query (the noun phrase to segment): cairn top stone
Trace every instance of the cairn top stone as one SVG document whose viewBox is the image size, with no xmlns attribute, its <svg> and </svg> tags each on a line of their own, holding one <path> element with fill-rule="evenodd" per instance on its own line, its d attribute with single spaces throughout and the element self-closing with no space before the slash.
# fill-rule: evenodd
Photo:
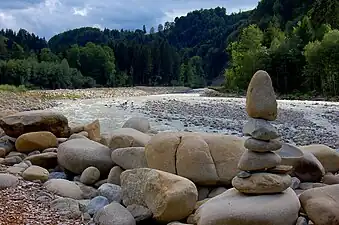
<svg viewBox="0 0 339 225">
<path fill-rule="evenodd" d="M 248 115 L 253 118 L 259 118 L 272 121 L 276 120 L 277 116 L 277 105 L 276 96 L 273 88 L 271 79 L 269 75 L 266 71 L 258 70 L 253 76 L 248 87 L 246 101 L 246 110 Z"/>
</svg>

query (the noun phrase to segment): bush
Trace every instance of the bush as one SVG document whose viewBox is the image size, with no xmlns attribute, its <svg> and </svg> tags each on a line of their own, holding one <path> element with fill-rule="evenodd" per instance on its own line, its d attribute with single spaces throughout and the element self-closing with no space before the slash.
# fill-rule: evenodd
<svg viewBox="0 0 339 225">
<path fill-rule="evenodd" d="M 4 85 L 0 85 L 0 91 L 15 92 L 23 92 L 27 91 L 27 88 L 23 85 L 17 86 L 5 84 Z"/>
</svg>

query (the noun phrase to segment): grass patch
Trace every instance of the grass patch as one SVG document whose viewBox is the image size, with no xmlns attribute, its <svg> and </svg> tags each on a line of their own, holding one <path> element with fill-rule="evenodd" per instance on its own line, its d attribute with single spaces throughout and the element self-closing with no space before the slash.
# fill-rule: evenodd
<svg viewBox="0 0 339 225">
<path fill-rule="evenodd" d="M 4 85 L 0 85 L 0 91 L 11 92 L 18 93 L 22 92 L 26 92 L 28 89 L 23 85 L 17 86 L 5 84 Z"/>
</svg>

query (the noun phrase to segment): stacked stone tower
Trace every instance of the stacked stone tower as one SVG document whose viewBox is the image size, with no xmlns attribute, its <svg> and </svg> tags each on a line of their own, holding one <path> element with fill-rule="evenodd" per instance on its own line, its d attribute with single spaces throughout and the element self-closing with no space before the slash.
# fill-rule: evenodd
<svg viewBox="0 0 339 225">
<path fill-rule="evenodd" d="M 280 165 L 282 158 L 274 152 L 278 150 L 283 146 L 278 139 L 280 136 L 275 128 L 271 125 L 270 121 L 276 120 L 277 116 L 277 103 L 271 79 L 267 72 L 260 70 L 254 74 L 247 90 L 246 107 L 247 114 L 250 118 L 243 128 L 243 132 L 246 136 L 250 136 L 245 142 L 244 146 L 247 149 L 239 160 L 238 167 L 241 171 L 232 181 L 233 187 L 240 192 L 247 194 L 271 194 L 280 193 L 290 187 L 292 180 L 288 173 L 293 167 Z"/>
</svg>

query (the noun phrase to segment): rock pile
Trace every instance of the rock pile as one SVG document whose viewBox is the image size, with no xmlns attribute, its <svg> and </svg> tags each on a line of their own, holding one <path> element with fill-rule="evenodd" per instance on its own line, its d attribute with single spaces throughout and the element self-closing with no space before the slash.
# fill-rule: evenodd
<svg viewBox="0 0 339 225">
<path fill-rule="evenodd" d="M 263 71 L 258 71 L 253 77 L 248 87 L 246 108 L 249 116 L 251 117 L 244 128 L 244 133 L 251 137 L 246 140 L 244 145 L 247 149 L 243 154 L 239 160 L 238 167 L 241 171 L 232 181 L 233 188 L 226 191 L 220 195 L 211 199 L 199 207 L 195 214 L 194 219 L 198 225 L 214 225 L 221 224 L 228 225 L 235 224 L 239 225 L 260 224 L 289 225 L 293 225 L 297 222 L 300 205 L 298 197 L 290 187 L 292 183 L 292 178 L 287 174 L 293 167 L 280 165 L 282 160 L 280 156 L 273 152 L 282 148 L 282 144 L 276 139 L 279 138 L 278 131 L 268 122 L 276 119 L 277 115 L 277 104 L 275 95 L 273 89 L 271 79 L 267 73 Z"/>
<path fill-rule="evenodd" d="M 282 160 L 280 156 L 274 152 L 280 149 L 282 145 L 278 139 L 279 135 L 277 131 L 269 122 L 269 120 L 275 120 L 277 116 L 277 104 L 276 99 L 272 85 L 271 79 L 267 73 L 263 71 L 258 71 L 253 77 L 249 85 L 246 100 L 246 108 L 249 116 L 251 117 L 243 129 L 244 134 L 251 137 L 246 140 L 244 145 L 247 149 L 241 157 L 238 164 L 238 168 L 242 171 L 232 181 L 233 186 L 240 192 L 248 194 L 270 194 L 279 193 L 289 188 L 292 182 L 292 178 L 287 173 L 292 170 L 292 166 L 280 166 Z"/>
</svg>

